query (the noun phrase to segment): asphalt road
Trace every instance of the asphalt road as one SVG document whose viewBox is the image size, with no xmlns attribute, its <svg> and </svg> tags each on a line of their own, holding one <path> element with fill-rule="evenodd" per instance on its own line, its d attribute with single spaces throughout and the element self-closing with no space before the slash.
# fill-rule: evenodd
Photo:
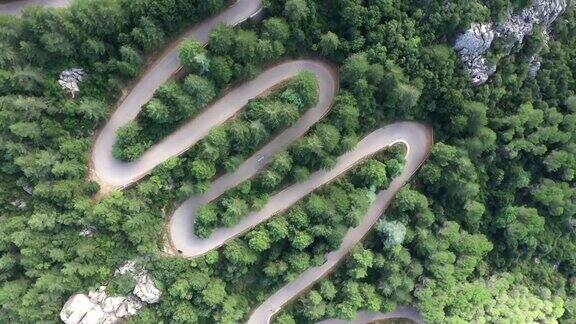
<svg viewBox="0 0 576 324">
<path fill-rule="evenodd" d="M 21 1 L 16 1 L 4 3 L 0 3 L 0 14 L 19 15 L 21 14 L 23 8 L 27 6 L 33 6 L 56 7 L 63 7 L 68 4 L 69 0 L 19 0 Z"/>
<path fill-rule="evenodd" d="M 243 163 L 236 171 L 220 177 L 212 183 L 209 192 L 203 195 L 191 197 L 178 208 L 170 219 L 169 230 L 171 245 L 176 249 L 182 251 L 182 255 L 188 257 L 196 257 L 208 252 L 222 245 L 227 241 L 268 218 L 278 206 L 288 207 L 295 201 L 291 198 L 271 200 L 268 205 L 272 208 L 265 208 L 253 216 L 249 216 L 236 226 L 228 228 L 217 229 L 209 239 L 200 239 L 194 233 L 195 214 L 198 207 L 218 197 L 228 189 L 237 186 L 257 173 L 268 161 L 274 154 L 287 148 L 290 144 L 303 135 L 330 110 L 332 102 L 337 90 L 338 80 L 336 71 L 325 62 L 309 60 L 298 60 L 284 63 L 269 69 L 253 80 L 249 81 L 234 89 L 192 121 L 188 130 L 182 132 L 182 137 L 192 140 L 203 137 L 214 125 L 214 120 L 225 120 L 243 107 L 248 100 L 277 84 L 296 75 L 302 71 L 312 72 L 316 77 L 319 87 L 319 99 L 317 104 L 311 108 L 291 127 L 281 133 Z M 203 136 L 196 136 L 195 132 L 201 132 Z M 271 205 L 276 202 L 281 200 L 281 204 Z M 297 193 L 304 194 L 305 188 Z M 189 130 L 194 130 L 192 136 Z"/>
<path fill-rule="evenodd" d="M 386 313 L 386 314 L 378 312 L 368 312 L 360 311 L 354 320 L 349 321 L 338 319 L 324 320 L 316 324 L 363 324 L 372 323 L 376 321 L 399 319 L 408 319 L 415 323 L 420 324 L 424 322 L 417 309 L 410 307 L 399 307 L 392 312 Z"/>
<path fill-rule="evenodd" d="M 341 156 L 334 168 L 328 171 L 324 170 L 316 172 L 305 182 L 296 184 L 271 198 L 269 203 L 260 212 L 251 214 L 237 226 L 229 229 L 219 229 L 213 235 L 217 236 L 216 242 L 223 240 L 222 236 L 233 234 L 240 230 L 246 231 L 239 226 L 252 226 L 274 215 L 269 213 L 296 201 L 318 187 L 343 173 L 362 159 L 388 146 L 398 143 L 403 143 L 407 146 L 406 162 L 403 172 L 391 182 L 389 188 L 378 193 L 375 200 L 358 226 L 349 230 L 345 236 L 339 249 L 326 254 L 326 261 L 323 265 L 306 270 L 294 280 L 277 291 L 255 310 L 250 316 L 249 323 L 268 323 L 279 310 L 332 271 L 348 254 L 354 246 L 358 242 L 366 235 L 381 217 L 395 195 L 418 169 L 428 156 L 433 143 L 433 136 L 431 128 L 423 124 L 411 122 L 398 122 L 372 132 L 362 140 L 358 144 L 353 150 Z M 410 318 L 411 314 L 400 309 L 400 317 Z M 212 242 L 212 235 L 207 241 Z"/>
<path fill-rule="evenodd" d="M 234 172 L 223 176 L 214 181 L 209 192 L 203 195 L 191 197 L 178 208 L 170 220 L 168 233 L 171 245 L 185 257 L 196 257 L 221 246 L 231 239 L 238 236 L 289 207 L 314 190 L 340 176 L 365 158 L 395 143 L 403 143 L 407 148 L 405 168 L 401 174 L 392 181 L 389 188 L 379 193 L 359 226 L 348 231 L 340 248 L 327 254 L 324 265 L 311 268 L 277 291 L 254 311 L 249 318 L 249 323 L 269 323 L 275 314 L 284 306 L 331 272 L 347 255 L 356 243 L 366 235 L 380 218 L 396 194 L 427 158 L 433 143 L 432 130 L 426 125 L 413 122 L 398 122 L 377 130 L 362 139 L 353 150 L 341 156 L 333 169 L 314 172 L 307 181 L 292 185 L 270 198 L 268 204 L 260 211 L 251 213 L 234 227 L 216 229 L 209 238 L 202 240 L 194 234 L 195 211 L 199 206 L 216 198 L 228 189 L 234 187 L 258 172 L 275 153 L 287 148 L 290 143 L 304 134 L 329 111 L 339 85 L 337 72 L 330 64 L 317 60 L 296 60 L 279 64 L 267 70 L 255 78 L 231 90 L 227 94 L 205 109 L 202 113 L 146 152 L 139 160 L 128 163 L 113 159 L 112 149 L 116 140 L 116 131 L 122 126 L 136 118 L 143 105 L 151 99 L 155 91 L 181 68 L 177 46 L 171 46 L 164 53 L 145 73 L 119 104 L 112 116 L 99 134 L 92 151 L 91 177 L 100 183 L 104 191 L 124 188 L 144 177 L 155 167 L 170 158 L 183 153 L 208 134 L 210 129 L 223 123 L 243 108 L 247 101 L 302 71 L 309 71 L 315 74 L 318 82 L 320 98 L 317 105 L 309 110 L 291 127 L 280 134 L 245 162 Z M 258 13 L 261 7 L 261 0 L 239 0 L 220 14 L 198 24 L 187 32 L 175 45 L 185 38 L 193 38 L 204 43 L 208 42 L 209 34 L 213 27 L 219 22 L 235 25 Z M 367 323 L 378 319 L 395 318 L 406 318 L 422 322 L 416 309 L 401 307 L 390 314 L 361 312 L 353 323 Z M 25 5 L 66 6 L 68 0 L 24 0 L 0 5 L 0 13 L 18 15 Z M 329 320 L 322 323 L 341 323 L 341 320 Z"/>
<path fill-rule="evenodd" d="M 211 110 L 213 115 L 204 113 L 178 131 L 169 136 L 166 140 L 150 149 L 138 160 L 131 163 L 126 163 L 115 159 L 112 154 L 112 149 L 116 141 L 116 131 L 128 122 L 136 118 L 142 106 L 152 98 L 155 91 L 182 67 L 178 54 L 179 46 L 171 46 L 163 54 L 141 77 L 139 81 L 131 90 L 116 109 L 114 113 L 100 133 L 95 143 L 92 154 L 92 177 L 102 184 L 103 189 L 107 191 L 113 188 L 123 188 L 147 175 L 154 167 L 171 157 L 182 153 L 197 141 L 206 135 L 209 129 L 201 126 L 216 126 L 221 119 L 220 112 L 226 113 L 227 108 L 223 105 L 228 105 L 235 100 L 242 100 L 242 96 L 229 97 Z M 208 43 L 210 32 L 217 23 L 224 23 L 234 25 L 244 21 L 260 11 L 261 5 L 260 0 L 239 0 L 223 12 L 200 23 L 189 30 L 176 44 L 185 39 L 195 39 L 203 43 Z M 244 86 L 245 90 L 251 90 Z"/>
</svg>

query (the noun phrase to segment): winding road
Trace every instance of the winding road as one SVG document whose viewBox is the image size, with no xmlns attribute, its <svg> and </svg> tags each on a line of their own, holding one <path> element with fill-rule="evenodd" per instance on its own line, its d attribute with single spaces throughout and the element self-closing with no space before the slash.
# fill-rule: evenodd
<svg viewBox="0 0 576 324">
<path fill-rule="evenodd" d="M 380 192 L 359 225 L 347 232 L 340 247 L 326 255 L 326 261 L 323 265 L 311 268 L 277 291 L 253 311 L 249 318 L 248 323 L 269 323 L 282 308 L 332 271 L 347 255 L 357 242 L 361 241 L 380 218 L 397 193 L 426 160 L 433 144 L 433 136 L 431 128 L 424 124 L 413 122 L 398 122 L 374 131 L 360 141 L 355 148 L 339 157 L 334 168 L 315 172 L 306 181 L 294 184 L 270 198 L 266 206 L 257 212 L 250 213 L 234 227 L 216 229 L 208 239 L 200 239 L 194 233 L 195 211 L 199 206 L 212 200 L 256 174 L 276 152 L 286 149 L 290 143 L 303 135 L 329 111 L 339 86 L 338 74 L 334 67 L 324 61 L 307 59 L 284 62 L 270 68 L 254 79 L 232 89 L 179 129 L 151 148 L 137 161 L 127 163 L 115 159 L 111 153 L 116 140 L 116 131 L 122 126 L 136 118 L 143 105 L 151 99 L 155 91 L 181 68 L 177 46 L 171 46 L 161 56 L 143 75 L 118 106 L 106 125 L 100 132 L 92 150 L 90 176 L 101 184 L 104 192 L 127 187 L 147 175 L 152 169 L 168 159 L 183 153 L 207 135 L 210 129 L 223 123 L 243 108 L 249 99 L 256 97 L 272 87 L 304 71 L 311 71 L 317 78 L 319 89 L 319 99 L 317 104 L 311 108 L 291 127 L 285 130 L 242 164 L 238 169 L 215 180 L 206 194 L 189 198 L 175 212 L 170 219 L 168 233 L 171 246 L 185 257 L 196 257 L 215 249 L 286 209 L 311 192 L 341 175 L 367 157 L 393 144 L 402 143 L 406 146 L 406 164 L 402 173 L 392 181 L 388 189 Z M 223 12 L 198 24 L 189 30 L 176 44 L 187 38 L 192 38 L 204 43 L 208 42 L 210 30 L 219 22 L 235 25 L 257 14 L 261 8 L 261 0 L 239 0 Z M 359 312 L 355 323 L 367 323 L 378 319 L 395 318 L 407 318 L 417 322 L 423 322 L 415 309 L 402 307 L 389 314 Z M 25 0 L 0 5 L 0 13 L 18 14 L 24 6 L 32 4 L 40 5 L 63 6 L 69 1 L 63 0 Z M 328 320 L 323 323 L 341 323 L 336 320 Z M 264 161 L 258 161 L 258 156 L 265 156 Z"/>
<path fill-rule="evenodd" d="M 336 319 L 324 320 L 317 323 L 318 324 L 363 324 L 372 323 L 376 321 L 390 320 L 399 319 L 408 319 L 415 323 L 424 323 L 422 318 L 417 309 L 410 307 L 398 307 L 395 311 L 387 313 L 375 312 L 371 312 L 359 311 L 355 319 L 351 321 Z"/>
<path fill-rule="evenodd" d="M 55 7 L 53 8 L 60 7 L 64 7 L 68 4 L 70 0 L 22 0 L 18 1 L 14 1 L 5 3 L 0 3 L 0 14 L 3 14 L 20 16 L 23 9 L 28 6 L 34 6 Z"/>
</svg>

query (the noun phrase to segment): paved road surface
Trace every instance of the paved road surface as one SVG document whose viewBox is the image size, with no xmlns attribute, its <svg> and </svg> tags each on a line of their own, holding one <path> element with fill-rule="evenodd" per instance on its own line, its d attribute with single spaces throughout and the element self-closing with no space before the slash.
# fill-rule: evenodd
<svg viewBox="0 0 576 324">
<path fill-rule="evenodd" d="M 395 311 L 388 313 L 384 314 L 379 312 L 366 312 L 362 311 L 358 313 L 355 319 L 351 321 L 347 321 L 338 319 L 334 319 L 326 320 L 316 323 L 318 324 L 344 324 L 348 323 L 353 324 L 362 324 L 371 323 L 378 320 L 406 319 L 413 321 L 415 323 L 420 324 L 424 323 L 424 322 L 417 309 L 410 307 L 398 307 Z"/>
<path fill-rule="evenodd" d="M 127 163 L 114 159 L 112 155 L 112 147 L 115 141 L 117 128 L 136 117 L 139 109 L 133 112 L 121 110 L 126 107 L 134 108 L 123 104 L 103 130 L 96 142 L 92 155 L 94 171 L 93 176 L 106 187 L 124 187 L 145 176 L 155 167 L 169 158 L 185 152 L 193 145 L 206 136 L 212 128 L 222 124 L 236 114 L 251 99 L 264 92 L 271 87 L 295 76 L 302 71 L 309 71 L 315 74 L 318 81 L 320 97 L 317 105 L 306 112 L 293 127 L 289 128 L 258 153 L 268 158 L 275 152 L 287 147 L 290 143 L 301 136 L 313 125 L 322 118 L 330 108 L 338 82 L 335 69 L 323 61 L 303 60 L 296 60 L 280 64 L 267 70 L 254 79 L 235 88 L 213 104 L 205 109 L 192 120 L 167 137 L 161 142 L 151 148 L 138 160 Z M 261 165 L 256 157 L 248 160 L 241 169 L 243 173 L 254 174 Z M 212 186 L 216 190 L 231 186 L 230 182 L 219 181 Z M 130 95 L 130 97 L 140 100 L 140 96 Z"/>
<path fill-rule="evenodd" d="M 19 0 L 21 1 L 16 1 L 4 3 L 0 3 L 0 14 L 20 15 L 24 7 L 29 6 L 34 6 L 57 7 L 63 7 L 68 4 L 69 0 Z"/>
<path fill-rule="evenodd" d="M 234 227 L 217 229 L 208 239 L 202 240 L 195 236 L 193 231 L 195 212 L 198 206 L 215 198 L 253 175 L 266 164 L 273 154 L 286 148 L 292 141 L 301 136 L 328 112 L 338 87 L 338 77 L 332 66 L 324 62 L 315 60 L 299 60 L 283 63 L 269 69 L 254 79 L 232 90 L 178 130 L 150 149 L 139 160 L 129 163 L 118 161 L 112 157 L 112 148 L 116 140 L 116 131 L 128 122 L 136 118 L 142 106 L 152 98 L 154 91 L 181 68 L 177 46 L 172 46 L 151 66 L 121 103 L 99 135 L 93 148 L 91 176 L 99 182 L 105 190 L 125 187 L 144 177 L 155 167 L 169 158 L 181 154 L 208 134 L 210 129 L 224 122 L 242 108 L 248 100 L 255 97 L 271 87 L 305 70 L 314 73 L 318 81 L 320 97 L 317 105 L 306 112 L 296 124 L 283 132 L 245 162 L 237 171 L 223 176 L 216 180 L 207 194 L 190 198 L 179 207 L 171 218 L 169 226 L 169 236 L 172 245 L 187 257 L 199 256 L 222 245 L 226 242 L 270 218 L 276 213 L 287 208 L 320 186 L 341 175 L 368 156 L 396 143 L 403 143 L 407 146 L 406 165 L 402 173 L 391 182 L 389 189 L 380 192 L 358 227 L 349 230 L 338 250 L 327 253 L 325 264 L 307 270 L 296 279 L 277 291 L 251 314 L 248 323 L 269 323 L 274 315 L 284 306 L 329 273 L 370 230 L 383 213 L 396 194 L 426 159 L 432 146 L 432 130 L 426 125 L 413 122 L 399 122 L 374 131 L 362 140 L 355 149 L 341 156 L 333 169 L 315 172 L 304 182 L 295 184 L 273 196 L 262 210 L 250 214 Z M 261 7 L 261 0 L 239 0 L 224 12 L 193 27 L 181 38 L 193 38 L 204 43 L 208 41 L 210 31 L 219 22 L 235 25 L 258 13 Z M 418 312 L 412 308 L 400 308 L 389 314 L 360 312 L 354 323 L 365 323 L 379 319 L 394 318 L 408 318 L 421 323 Z M 68 0 L 25 0 L 0 5 L 0 13 L 18 15 L 25 5 L 66 6 Z M 341 323 L 341 320 L 330 320 L 323 323 Z M 264 161 L 258 161 L 261 156 L 265 156 Z"/>
<path fill-rule="evenodd" d="M 252 313 L 248 323 L 268 323 L 281 308 L 332 271 L 340 261 L 344 259 L 357 242 L 365 236 L 379 219 L 390 203 L 395 195 L 417 170 L 426 159 L 432 146 L 432 130 L 423 124 L 411 122 L 398 122 L 374 131 L 366 137 L 351 151 L 341 156 L 334 168 L 329 171 L 320 171 L 313 174 L 308 181 L 291 186 L 283 192 L 271 198 L 269 205 L 263 208 L 263 212 L 270 211 L 277 205 L 284 204 L 304 195 L 316 187 L 343 173 L 361 159 L 395 143 L 404 143 L 407 147 L 406 164 L 402 173 L 392 181 L 388 189 L 378 193 L 375 200 L 358 226 L 349 230 L 345 236 L 339 249 L 326 254 L 326 262 L 321 266 L 310 268 L 272 295 Z M 254 222 L 257 217 L 264 218 L 262 212 L 249 215 L 241 224 L 245 225 Z M 228 228 L 220 231 L 230 231 Z M 217 232 L 213 235 L 217 235 L 223 232 Z M 409 317 L 408 312 L 405 317 Z"/>
<path fill-rule="evenodd" d="M 220 246 L 233 237 L 269 217 L 270 208 L 265 208 L 253 217 L 248 217 L 241 223 L 233 227 L 216 230 L 210 238 L 203 240 L 194 235 L 193 229 L 197 207 L 218 197 L 228 189 L 237 186 L 257 173 L 268 161 L 274 154 L 287 148 L 290 144 L 303 135 L 330 110 L 332 102 L 337 90 L 338 80 L 336 71 L 329 65 L 321 61 L 305 60 L 298 60 L 281 64 L 266 71 L 256 78 L 231 91 L 214 105 L 206 109 L 204 114 L 191 122 L 188 130 L 182 132 L 182 137 L 189 136 L 185 139 L 195 140 L 204 136 L 212 127 L 213 119 L 220 119 L 224 121 L 244 106 L 247 100 L 288 78 L 292 77 L 303 71 L 308 71 L 313 73 L 318 81 L 319 89 L 319 99 L 317 104 L 311 108 L 291 127 L 284 131 L 243 163 L 236 171 L 225 175 L 215 180 L 211 185 L 209 192 L 201 196 L 193 196 L 182 204 L 175 212 L 171 218 L 169 226 L 170 240 L 175 249 L 182 251 L 184 256 L 191 257 L 196 257 Z M 294 203 L 293 199 L 277 199 L 283 202 L 275 207 L 287 207 Z M 195 132 L 201 132 L 203 136 L 197 136 Z M 190 136 L 190 130 L 194 130 L 194 135 Z M 205 115 L 209 116 L 211 120 L 206 120 Z M 213 112 L 214 107 L 219 110 Z"/>
<path fill-rule="evenodd" d="M 156 90 L 182 67 L 178 55 L 178 46 L 171 46 L 141 78 L 124 100 L 120 104 L 98 137 L 94 146 L 92 155 L 93 171 L 92 176 L 100 182 L 105 189 L 114 188 L 122 188 L 142 178 L 151 170 L 160 163 L 172 156 L 181 153 L 194 143 L 184 139 L 195 135 L 194 127 L 188 126 L 193 133 L 176 132 L 166 139 L 166 143 L 179 143 L 177 149 L 161 144 L 152 148 L 139 160 L 132 163 L 125 163 L 115 159 L 112 155 L 112 148 L 116 140 L 116 131 L 122 126 L 136 117 L 144 104 L 150 100 Z M 182 38 L 192 38 L 204 43 L 208 42 L 210 32 L 216 24 L 221 22 L 231 25 L 237 24 L 249 18 L 260 10 L 262 3 L 258 0 L 239 0 L 230 7 L 218 15 L 202 22 L 190 29 Z M 203 114 L 204 118 L 216 120 L 219 116 L 208 116 Z M 183 139 L 187 142 L 178 142 Z M 200 131 L 197 135 L 201 135 Z"/>
</svg>

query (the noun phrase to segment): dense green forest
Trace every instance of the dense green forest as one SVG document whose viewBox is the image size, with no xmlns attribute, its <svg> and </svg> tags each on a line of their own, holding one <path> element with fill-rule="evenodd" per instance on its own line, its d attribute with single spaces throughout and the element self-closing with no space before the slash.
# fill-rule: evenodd
<svg viewBox="0 0 576 324">
<path fill-rule="evenodd" d="M 196 234 L 206 237 L 215 227 L 230 226 L 265 203 L 270 194 L 306 178 L 312 171 L 332 168 L 337 158 L 373 130 L 397 120 L 425 121 L 433 125 L 435 144 L 430 158 L 397 197 L 377 226 L 336 270 L 284 310 L 275 321 L 279 323 L 306 323 L 333 317 L 352 319 L 358 310 L 389 311 L 400 305 L 415 305 L 427 322 L 574 322 L 576 316 L 576 12 L 573 3 L 553 25 L 547 45 L 514 47 L 511 55 L 500 58 L 498 70 L 486 84 L 474 88 L 451 43 L 473 23 L 501 19 L 506 11 L 524 7 L 530 1 L 318 0 L 264 0 L 264 18 L 235 27 L 217 26 L 205 48 L 192 41 L 182 45 L 180 54 L 186 73 L 161 87 L 134 122 L 121 129 L 115 155 L 130 161 L 194 116 L 229 87 L 256 76 L 267 66 L 287 58 L 322 57 L 339 67 L 341 87 L 329 114 L 251 179 L 200 209 Z M 21 18 L 0 15 L 0 323 L 52 322 L 69 296 L 109 281 L 115 269 L 128 259 L 138 258 L 154 277 L 164 295 L 158 304 L 148 306 L 129 321 L 136 323 L 236 323 L 245 320 L 252 309 L 307 268 L 322 263 L 324 253 L 337 248 L 346 230 L 363 216 L 375 191 L 386 187 L 403 166 L 403 146 L 396 146 L 373 156 L 337 180 L 319 189 L 291 208 L 218 249 L 194 260 L 164 256 L 165 222 L 177 205 L 192 194 L 205 192 L 216 177 L 235 168 L 313 105 L 318 97 L 314 78 L 304 73 L 266 95 L 252 100 L 242 112 L 182 155 L 167 161 L 131 188 L 98 198 L 99 184 L 87 179 L 90 153 L 95 133 L 102 127 L 123 92 L 167 44 L 192 25 L 226 8 L 227 0 L 83 0 L 65 9 L 27 8 Z M 61 70 L 80 66 L 89 73 L 75 99 L 61 90 L 57 82 Z M 530 77 L 527 58 L 538 52 L 543 64 L 536 77 Z M 88 224 L 97 229 L 94 236 L 78 235 Z"/>
</svg>

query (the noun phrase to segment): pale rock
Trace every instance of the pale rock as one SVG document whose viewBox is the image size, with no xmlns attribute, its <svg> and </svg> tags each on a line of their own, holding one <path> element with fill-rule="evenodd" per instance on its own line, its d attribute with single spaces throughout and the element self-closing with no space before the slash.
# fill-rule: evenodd
<svg viewBox="0 0 576 324">
<path fill-rule="evenodd" d="M 10 204 L 13 206 L 18 208 L 19 209 L 24 209 L 28 206 L 27 205 L 26 201 L 25 201 L 21 199 L 19 199 L 12 201 Z"/>
<path fill-rule="evenodd" d="M 108 287 L 104 286 L 100 286 L 98 290 L 94 291 L 89 291 L 88 295 L 91 300 L 96 303 L 101 303 L 105 300 L 107 296 L 106 289 Z"/>
<path fill-rule="evenodd" d="M 88 313 L 93 309 L 99 306 L 95 303 L 91 301 L 89 297 L 84 294 L 76 294 L 71 296 L 68 300 L 64 305 L 60 313 L 60 318 L 64 323 L 69 324 L 75 324 L 80 323 L 86 315 Z"/>
<path fill-rule="evenodd" d="M 135 260 L 132 260 L 128 261 L 123 265 L 117 269 L 115 270 L 114 274 L 117 275 L 123 275 L 127 273 L 129 273 L 133 274 L 136 272 L 135 265 L 136 265 L 136 261 Z"/>
<path fill-rule="evenodd" d="M 75 68 L 63 71 L 60 75 L 58 82 L 62 88 L 64 90 L 71 94 L 74 99 L 76 94 L 80 91 L 78 83 L 84 80 L 86 74 L 83 69 Z"/>
<path fill-rule="evenodd" d="M 525 36 L 531 35 L 534 27 L 534 25 L 541 25 L 546 35 L 549 27 L 560 15 L 564 11 L 567 6 L 566 0 L 534 0 L 531 6 L 524 9 L 518 14 L 509 16 L 507 20 L 496 28 L 496 30 L 498 37 L 504 37 L 510 40 L 507 44 L 509 50 L 511 50 L 514 46 L 523 44 Z"/>
<path fill-rule="evenodd" d="M 110 324 L 118 322 L 115 318 L 110 316 L 109 314 L 105 313 L 99 305 L 96 305 L 96 306 L 86 313 L 82 320 L 78 323 L 81 324 Z"/>
<path fill-rule="evenodd" d="M 523 44 L 526 35 L 531 35 L 535 24 L 542 26 L 545 38 L 549 38 L 548 31 L 551 24 L 560 16 L 567 6 L 566 0 L 534 0 L 532 5 L 522 10 L 517 14 L 510 14 L 506 21 L 495 27 L 490 24 L 480 24 L 476 23 L 472 24 L 470 29 L 458 37 L 455 43 L 454 48 L 459 54 L 469 73 L 472 85 L 479 85 L 485 83 L 488 79 L 496 70 L 496 66 L 492 66 L 488 64 L 484 56 L 490 47 L 495 38 L 502 38 L 506 40 L 505 45 L 509 54 L 514 46 Z M 530 73 L 535 76 L 540 67 L 540 62 L 536 60 L 532 60 Z"/>
<path fill-rule="evenodd" d="M 79 235 L 85 237 L 91 237 L 95 234 L 96 230 L 97 229 L 93 226 L 89 225 L 85 226 L 79 234 Z"/>
<path fill-rule="evenodd" d="M 102 308 L 104 312 L 109 313 L 115 313 L 117 309 L 121 306 L 122 303 L 124 303 L 127 297 L 123 296 L 112 296 L 110 297 L 106 297 L 102 303 Z"/>
<path fill-rule="evenodd" d="M 136 277 L 137 283 L 132 293 L 142 300 L 142 301 L 151 304 L 156 303 L 160 300 L 161 292 L 155 285 L 152 277 L 148 272 L 143 271 Z"/>
<path fill-rule="evenodd" d="M 535 77 L 540 69 L 541 68 L 541 64 L 540 59 L 538 56 L 535 55 L 531 57 L 528 62 L 530 67 L 529 68 L 528 74 L 532 77 Z"/>
<path fill-rule="evenodd" d="M 457 38 L 454 48 L 460 55 L 461 59 L 468 69 L 471 79 L 472 85 L 478 85 L 486 82 L 491 75 L 495 72 L 496 67 L 487 63 L 484 53 L 489 49 L 495 37 L 495 33 L 492 27 L 492 24 L 472 24 L 471 28 Z"/>
<path fill-rule="evenodd" d="M 115 313 L 114 313 L 116 317 L 121 318 L 123 318 L 137 314 L 138 312 L 143 306 L 142 302 L 136 297 L 134 296 L 129 296 L 124 299 L 122 303 L 120 303 L 116 309 Z"/>
<path fill-rule="evenodd" d="M 158 302 L 162 292 L 154 285 L 154 281 L 151 275 L 145 270 L 137 269 L 135 260 L 127 262 L 116 270 L 114 275 L 119 275 L 130 274 L 136 282 L 133 292 L 127 296 L 108 296 L 106 292 L 107 287 L 104 284 L 94 291 L 89 291 L 88 295 L 84 294 L 77 294 L 72 296 L 65 304 L 61 312 L 61 317 L 66 324 L 108 324 L 121 322 L 125 318 L 137 314 L 144 305 Z"/>
<path fill-rule="evenodd" d="M 495 33 L 491 23 L 487 24 L 478 24 L 474 23 L 468 31 L 458 37 L 453 48 L 462 55 L 473 56 L 477 56 L 486 52 L 490 47 L 495 37 Z"/>
<path fill-rule="evenodd" d="M 568 225 L 569 229 L 573 230 L 571 231 L 576 231 L 576 218 L 570 218 L 568 221 Z"/>
<path fill-rule="evenodd" d="M 32 186 L 28 184 L 23 184 L 25 185 L 22 185 L 23 190 L 28 194 L 31 195 L 33 194 L 33 190 Z"/>
</svg>

